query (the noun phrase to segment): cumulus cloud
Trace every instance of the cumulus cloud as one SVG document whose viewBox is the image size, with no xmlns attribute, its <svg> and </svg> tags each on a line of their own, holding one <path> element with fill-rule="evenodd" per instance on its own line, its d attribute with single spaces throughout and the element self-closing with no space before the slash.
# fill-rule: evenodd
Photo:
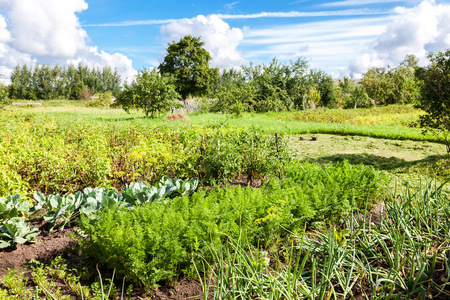
<svg viewBox="0 0 450 300">
<path fill-rule="evenodd" d="M 89 5 L 83 0 L 3 0 L 0 7 L 7 13 L 0 16 L 0 72 L 8 76 L 16 65 L 41 63 L 39 64 L 66 64 L 80 62 L 86 65 L 100 67 L 109 66 L 120 71 L 123 79 L 135 73 L 128 58 L 119 53 L 109 54 L 88 45 L 88 36 L 86 31 L 81 28 L 77 14 L 87 9 Z"/>
<path fill-rule="evenodd" d="M 392 22 L 387 25 L 385 31 L 376 38 L 364 51 L 351 61 L 349 67 L 351 72 L 356 74 L 364 72 L 371 67 L 375 67 L 396 66 L 404 59 L 407 54 L 413 54 L 417 56 L 422 64 L 427 64 L 426 56 L 428 52 L 435 52 L 444 50 L 450 48 L 450 22 L 447 20 L 450 15 L 450 5 L 438 4 L 431 0 L 425 0 L 415 7 L 409 9 L 402 7 L 395 8 L 397 14 Z"/>
<path fill-rule="evenodd" d="M 216 15 L 212 15 L 206 16 L 200 15 L 194 18 L 177 20 L 161 27 L 161 33 L 166 36 L 163 38 L 168 42 L 177 41 L 186 35 L 200 36 L 205 45 L 205 49 L 211 54 L 212 60 L 210 64 L 214 67 L 223 68 L 239 67 L 245 63 L 245 61 L 238 49 L 239 43 L 243 40 L 244 36 L 242 30 L 238 28 L 231 28 L 229 25 Z"/>
</svg>

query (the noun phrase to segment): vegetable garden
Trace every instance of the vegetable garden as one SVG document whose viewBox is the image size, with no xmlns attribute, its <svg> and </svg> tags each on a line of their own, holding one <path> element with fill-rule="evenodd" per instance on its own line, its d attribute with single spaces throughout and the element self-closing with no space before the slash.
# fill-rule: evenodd
<svg viewBox="0 0 450 300">
<path fill-rule="evenodd" d="M 441 146 L 432 135 L 422 135 L 419 128 L 409 127 L 412 117 L 423 113 L 408 105 L 347 111 L 336 110 L 257 114 L 245 113 L 243 119 L 204 114 L 189 116 L 192 121 L 168 123 L 162 119 L 150 120 L 126 115 L 117 110 L 68 106 L 61 108 L 46 107 L 9 109 L 0 115 L 0 264 L 0 299 L 338 299 L 448 299 L 450 295 L 449 227 L 450 211 L 448 180 L 449 158 L 434 152 Z M 376 138 L 382 143 L 387 140 L 416 149 L 428 142 L 424 159 L 408 159 L 389 166 L 388 156 L 382 163 L 367 156 L 357 165 L 336 145 L 325 146 L 331 142 L 323 133 Z M 8 270 L 8 263 L 13 257 L 61 238 L 72 239 L 69 244 L 41 259 L 38 255 Z M 354 149 L 362 154 L 369 149 Z"/>
</svg>

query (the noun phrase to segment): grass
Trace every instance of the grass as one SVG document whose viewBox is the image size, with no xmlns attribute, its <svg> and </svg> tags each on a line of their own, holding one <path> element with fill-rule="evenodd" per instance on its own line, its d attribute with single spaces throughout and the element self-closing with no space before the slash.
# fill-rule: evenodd
<svg viewBox="0 0 450 300">
<path fill-rule="evenodd" d="M 322 164 L 346 160 L 355 165 L 359 164 L 370 165 L 379 170 L 385 171 L 401 181 L 427 177 L 434 178 L 439 178 L 443 180 L 450 177 L 450 159 L 446 154 L 445 145 L 441 144 L 424 141 L 419 141 L 404 140 L 404 141 L 355 136 L 342 136 L 338 135 L 314 134 L 316 141 L 311 141 L 312 135 L 290 135 L 288 144 L 294 155 L 299 159 L 305 161 L 310 161 Z"/>
<path fill-rule="evenodd" d="M 421 129 L 407 126 L 417 120 L 421 112 L 409 106 L 378 107 L 370 109 L 341 110 L 309 111 L 296 112 L 244 113 L 242 119 L 223 114 L 189 114 L 190 121 L 185 123 L 164 121 L 167 114 L 155 119 L 144 119 L 143 114 L 133 110 L 129 115 L 121 109 L 89 108 L 81 106 L 85 102 L 69 101 L 50 101 L 42 107 L 18 108 L 8 108 L 20 113 L 43 114 L 49 117 L 61 117 L 70 122 L 79 121 L 112 124 L 141 128 L 161 126 L 168 127 L 192 126 L 213 127 L 227 126 L 238 127 L 257 127 L 271 133 L 277 132 L 283 134 L 310 134 L 314 133 L 346 135 L 354 135 L 395 140 L 409 140 L 438 142 L 437 138 L 431 134 L 423 135 Z"/>
</svg>

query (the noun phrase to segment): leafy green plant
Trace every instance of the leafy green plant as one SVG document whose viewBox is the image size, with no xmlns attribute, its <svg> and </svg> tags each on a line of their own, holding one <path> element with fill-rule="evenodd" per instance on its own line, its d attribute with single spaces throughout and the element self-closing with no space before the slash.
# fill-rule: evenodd
<svg viewBox="0 0 450 300">
<path fill-rule="evenodd" d="M 59 226 L 59 230 L 63 230 L 65 225 L 71 221 L 78 213 L 79 208 L 83 202 L 84 198 L 81 192 L 78 192 L 74 194 L 69 194 L 62 196 L 56 194 L 48 195 L 46 198 L 46 202 L 44 207 L 47 212 L 43 219 L 49 224 L 49 231 L 51 231 L 55 226 Z"/>
<path fill-rule="evenodd" d="M 170 195 L 189 195 L 193 193 L 197 187 L 199 182 L 198 178 L 194 178 L 184 181 L 180 179 L 174 179 L 164 176 L 154 187 L 144 182 L 134 182 L 127 185 L 125 187 L 121 194 L 125 201 L 134 205 L 140 205 L 151 202 L 161 202 L 166 197 Z"/>
<path fill-rule="evenodd" d="M 95 219 L 99 217 L 100 212 L 105 209 L 117 209 L 121 207 L 129 207 L 133 206 L 129 203 L 127 203 L 122 199 L 123 195 L 114 190 L 99 188 L 86 188 L 83 190 L 84 198 L 83 203 L 80 208 L 80 213 L 87 217 L 91 219 Z"/>
<path fill-rule="evenodd" d="M 0 224 L 9 219 L 15 217 L 21 217 L 29 211 L 30 205 L 28 201 L 19 202 L 20 197 L 20 196 L 21 195 L 17 194 L 15 195 L 6 197 L 0 197 Z"/>
<path fill-rule="evenodd" d="M 21 273 L 18 271 L 11 269 L 8 268 L 8 274 L 3 277 L 2 282 L 4 286 L 8 289 L 10 293 L 15 295 L 22 296 L 25 294 L 26 290 L 27 281 L 24 277 L 24 273 Z"/>
<path fill-rule="evenodd" d="M 9 247 L 17 243 L 34 242 L 37 235 L 39 235 L 38 227 L 31 227 L 30 229 L 29 223 L 27 223 L 22 219 L 18 217 L 14 217 L 5 222 L 0 228 L 0 249 L 3 248 Z"/>
</svg>

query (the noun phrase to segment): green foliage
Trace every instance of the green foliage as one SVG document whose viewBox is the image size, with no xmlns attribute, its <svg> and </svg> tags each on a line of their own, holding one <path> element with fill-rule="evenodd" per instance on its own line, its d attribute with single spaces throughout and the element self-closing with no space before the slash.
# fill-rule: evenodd
<svg viewBox="0 0 450 300">
<path fill-rule="evenodd" d="M 250 182 L 255 179 L 268 180 L 270 176 L 278 175 L 282 168 L 283 162 L 289 159 L 286 144 L 281 135 L 278 136 L 261 134 L 256 131 L 237 130 L 232 133 L 220 131 L 213 135 L 204 137 L 200 150 L 201 154 L 198 159 L 197 164 L 201 179 L 210 184 L 228 182 L 242 174 L 246 176 L 247 181 Z"/>
<path fill-rule="evenodd" d="M 173 196 L 191 195 L 197 188 L 199 182 L 198 178 L 194 178 L 184 181 L 180 179 L 173 179 L 165 176 L 154 186 L 150 186 L 144 182 L 134 182 L 127 185 L 120 193 L 112 189 L 97 188 L 84 188 L 83 193 L 79 191 L 74 194 L 69 193 L 63 196 L 57 194 L 53 194 L 46 196 L 39 192 L 34 193 L 34 198 L 37 204 L 29 211 L 33 214 L 45 209 L 46 213 L 44 220 L 49 224 L 49 232 L 57 225 L 61 231 L 65 225 L 81 213 L 84 216 L 90 219 L 97 219 L 102 210 L 115 210 L 123 208 L 131 208 L 136 205 L 140 205 L 153 202 L 161 202 L 166 197 Z M 13 205 L 20 195 L 4 198 L 10 202 L 6 202 L 10 206 L 5 206 L 5 213 L 10 213 L 5 216 L 18 215 L 17 209 L 13 209 Z M 22 205 L 28 212 L 28 205 Z"/>
<path fill-rule="evenodd" d="M 403 126 L 407 127 L 420 115 L 420 111 L 413 108 L 413 106 L 392 105 L 390 106 L 376 106 L 369 109 L 356 109 L 346 110 L 338 109 L 318 111 L 306 111 L 287 113 L 277 118 L 284 121 L 291 120 L 306 123 L 314 122 L 328 124 L 348 124 L 362 126 L 384 125 L 390 127 Z M 338 100 L 341 92 L 339 85 L 337 88 Z"/>
<path fill-rule="evenodd" d="M 419 121 L 420 126 L 432 131 L 437 135 L 440 140 L 446 144 L 448 154 L 450 155 L 450 69 L 450 49 L 445 52 L 434 53 L 430 53 L 428 57 L 431 63 L 426 67 L 417 69 L 416 75 L 422 82 L 420 89 L 421 94 L 421 98 L 417 106 L 427 113 L 421 116 Z"/>
<path fill-rule="evenodd" d="M 13 217 L 4 223 L 0 228 L 0 249 L 3 248 L 9 247 L 17 243 L 33 242 L 39 233 L 38 228 L 36 227 L 29 227 L 29 223 L 27 223 L 22 219 L 18 217 Z"/>
<path fill-rule="evenodd" d="M 378 104 L 386 105 L 399 103 L 403 104 L 408 103 L 416 103 L 419 96 L 419 83 L 415 76 L 415 70 L 416 66 L 410 64 L 414 63 L 413 58 L 407 56 L 402 64 L 396 68 L 391 68 L 387 70 L 384 68 L 371 68 L 364 74 L 361 83 L 368 96 Z"/>
<path fill-rule="evenodd" d="M 8 274 L 3 277 L 2 281 L 4 286 L 8 289 L 11 294 L 16 295 L 20 297 L 27 295 L 26 292 L 27 279 L 24 278 L 24 273 L 19 273 L 19 271 L 13 270 L 8 268 Z"/>
<path fill-rule="evenodd" d="M 212 111 L 231 112 L 239 117 L 244 111 L 256 111 L 261 112 L 290 110 L 295 109 L 308 109 L 312 107 L 310 102 L 325 107 L 335 107 L 336 97 L 334 93 L 334 86 L 332 78 L 323 72 L 314 70 L 308 71 L 308 62 L 300 58 L 293 62 L 282 64 L 275 59 L 268 65 L 251 65 L 247 67 L 243 67 L 243 72 L 239 72 L 232 69 L 222 73 L 216 88 L 214 96 L 218 101 L 212 106 Z M 313 90 L 317 92 L 312 100 L 310 93 Z"/>
<path fill-rule="evenodd" d="M 152 118 L 161 113 L 177 107 L 177 103 L 176 99 L 178 96 L 174 83 L 174 79 L 172 76 L 164 74 L 164 73 L 160 75 L 156 69 L 150 70 L 144 70 L 139 73 L 134 81 L 130 86 L 125 84 L 124 90 L 119 94 L 114 104 L 116 106 L 122 107 L 127 112 L 131 109 L 142 109 L 147 117 L 150 115 Z"/>
<path fill-rule="evenodd" d="M 161 202 L 165 197 L 179 195 L 179 196 L 192 194 L 197 188 L 199 182 L 198 178 L 194 178 L 184 181 L 180 179 L 174 179 L 165 176 L 154 186 L 150 186 L 143 182 L 135 182 L 125 186 L 125 187 L 121 194 L 124 200 L 129 203 L 135 205 L 140 205 L 155 202 Z"/>
<path fill-rule="evenodd" d="M 332 77 L 324 72 L 323 71 L 311 70 L 309 77 L 311 78 L 312 84 L 318 91 L 320 95 L 320 101 L 315 102 L 316 105 L 320 105 L 321 107 L 325 107 L 332 108 L 336 107 L 337 101 L 336 97 L 334 81 Z"/>
<path fill-rule="evenodd" d="M 113 70 L 109 67 L 105 67 L 101 70 L 97 68 L 90 68 L 80 64 L 77 66 L 71 65 L 62 67 L 58 65 L 52 67 L 48 65 L 35 65 L 34 70 L 25 65 L 21 66 L 16 66 L 11 75 L 11 84 L 9 87 L 9 94 L 11 99 L 44 100 L 58 99 L 87 100 L 88 94 L 92 94 L 103 93 L 108 91 L 114 93 L 120 89 L 121 79 L 117 70 Z"/>
<path fill-rule="evenodd" d="M 356 84 L 350 79 L 345 77 L 343 82 L 341 80 L 336 88 L 337 102 L 339 106 L 345 109 L 354 108 L 369 108 L 374 106 L 375 104 L 373 100 L 369 98 L 369 97 L 365 91 L 362 86 Z"/>
<path fill-rule="evenodd" d="M 49 231 L 51 231 L 54 227 L 58 226 L 60 230 L 63 230 L 66 224 L 70 223 L 71 220 L 78 214 L 78 210 L 83 202 L 84 198 L 81 192 L 78 192 L 74 194 L 69 194 L 62 196 L 55 194 L 49 195 L 45 197 L 45 201 L 42 205 L 42 202 L 38 202 L 38 205 L 45 209 L 47 213 L 44 217 L 44 219 L 49 225 Z M 35 193 L 35 199 L 39 201 L 44 197 L 41 193 Z"/>
<path fill-rule="evenodd" d="M 113 104 L 112 100 L 113 96 L 111 92 L 109 91 L 105 92 L 96 94 L 93 96 L 98 98 L 95 100 L 87 99 L 90 100 L 86 103 L 86 107 L 109 107 Z"/>
<path fill-rule="evenodd" d="M 307 99 L 306 95 L 310 85 L 310 81 L 308 72 L 308 63 L 302 59 L 286 64 L 281 64 L 275 59 L 268 65 L 252 65 L 243 68 L 244 75 L 248 83 L 254 86 L 254 94 L 253 109 L 260 112 L 289 110 L 295 108 L 303 109 L 307 107 L 306 103 Z"/>
<path fill-rule="evenodd" d="M 0 110 L 11 103 L 10 99 L 8 99 L 8 88 L 0 84 Z"/>
<path fill-rule="evenodd" d="M 254 96 L 253 86 L 248 84 L 242 83 L 235 82 L 225 85 L 221 85 L 216 89 L 215 93 L 215 97 L 217 100 L 213 105 L 210 110 L 214 112 L 224 112 L 232 114 L 236 117 L 242 117 L 243 112 L 252 110 L 252 104 Z"/>
<path fill-rule="evenodd" d="M 308 97 L 309 103 L 309 107 L 311 108 L 315 108 L 316 106 L 316 104 L 318 104 L 321 98 L 320 91 L 315 87 L 311 87 L 308 91 L 307 95 Z"/>
<path fill-rule="evenodd" d="M 219 73 L 219 69 L 209 67 L 209 62 L 211 58 L 210 54 L 203 48 L 204 44 L 199 37 L 195 37 L 188 35 L 176 42 L 168 45 L 167 53 L 159 67 L 161 74 L 167 74 L 174 77 L 177 91 L 181 96 L 184 101 L 189 95 L 194 96 L 202 96 L 208 94 L 212 89 L 218 78 Z"/>
<path fill-rule="evenodd" d="M 97 219 L 93 220 L 83 217 L 80 225 L 87 237 L 80 240 L 86 252 L 101 263 L 116 269 L 121 276 L 127 275 L 132 281 L 147 287 L 155 287 L 159 281 L 170 282 L 177 279 L 181 273 L 192 275 L 195 270 L 191 262 L 198 264 L 203 259 L 210 259 L 209 247 L 213 245 L 220 250 L 229 238 L 236 239 L 240 237 L 253 244 L 268 245 L 285 236 L 288 231 L 299 231 L 307 221 L 328 222 L 337 218 L 342 213 L 352 208 L 363 208 L 374 201 L 374 195 L 381 182 L 372 168 L 351 166 L 347 163 L 322 167 L 310 164 L 293 163 L 289 167 L 284 181 L 280 183 L 273 181 L 266 188 L 258 189 L 231 187 L 223 189 L 213 189 L 207 195 L 205 190 L 194 193 L 190 199 L 186 196 L 178 197 L 167 201 L 148 203 L 131 210 L 107 210 Z"/>
<path fill-rule="evenodd" d="M 0 197 L 0 224 L 9 219 L 15 217 L 23 217 L 29 211 L 30 205 L 28 201 L 19 202 L 20 196 L 21 195 L 17 194 L 13 196 L 4 197 Z"/>
</svg>

